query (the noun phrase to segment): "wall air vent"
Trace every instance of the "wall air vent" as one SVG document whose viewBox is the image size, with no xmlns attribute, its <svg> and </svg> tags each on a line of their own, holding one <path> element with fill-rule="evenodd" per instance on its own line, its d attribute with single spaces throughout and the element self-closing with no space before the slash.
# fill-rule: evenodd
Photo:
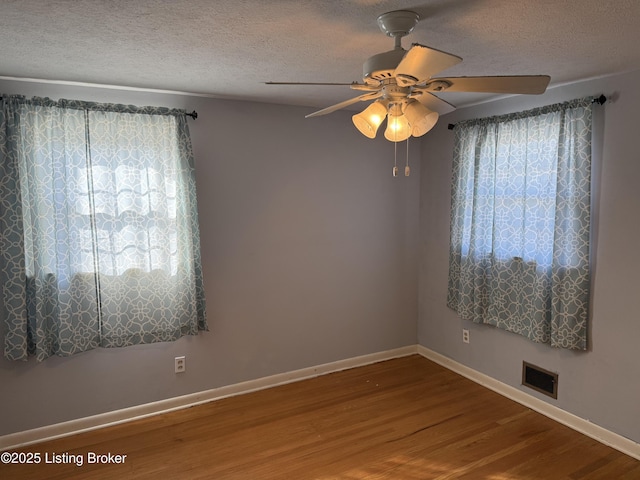
<svg viewBox="0 0 640 480">
<path fill-rule="evenodd" d="M 526 386 L 551 397 L 557 399 L 558 378 L 558 374 L 546 370 L 528 363 L 529 362 L 523 362 L 522 375 L 522 385 Z"/>
</svg>

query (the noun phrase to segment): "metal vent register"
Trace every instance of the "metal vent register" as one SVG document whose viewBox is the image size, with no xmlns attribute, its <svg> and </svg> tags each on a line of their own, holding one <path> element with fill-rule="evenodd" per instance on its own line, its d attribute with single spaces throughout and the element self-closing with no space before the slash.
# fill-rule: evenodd
<svg viewBox="0 0 640 480">
<path fill-rule="evenodd" d="M 557 399 L 558 378 L 558 374 L 548 371 L 527 362 L 523 362 L 522 377 L 522 385 L 526 386 L 551 397 Z"/>
</svg>

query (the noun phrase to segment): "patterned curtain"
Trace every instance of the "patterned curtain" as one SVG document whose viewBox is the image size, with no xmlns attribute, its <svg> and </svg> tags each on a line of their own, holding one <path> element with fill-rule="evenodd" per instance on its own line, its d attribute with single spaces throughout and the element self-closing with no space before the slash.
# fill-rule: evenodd
<svg viewBox="0 0 640 480">
<path fill-rule="evenodd" d="M 98 347 L 115 347 L 172 340 L 207 329 L 201 267 L 192 149 L 184 110 L 115 105 L 2 95 L 0 127 L 0 278 L 6 315 L 4 356 L 11 360 L 25 359 L 32 354 L 40 361 L 52 355 L 67 356 Z"/>
<path fill-rule="evenodd" d="M 590 275 L 589 243 L 590 231 L 590 186 L 592 97 L 509 115 L 463 122 L 456 125 L 453 168 L 450 259 L 447 304 L 464 319 L 492 325 L 524 336 L 530 340 L 568 349 L 586 349 Z"/>
</svg>

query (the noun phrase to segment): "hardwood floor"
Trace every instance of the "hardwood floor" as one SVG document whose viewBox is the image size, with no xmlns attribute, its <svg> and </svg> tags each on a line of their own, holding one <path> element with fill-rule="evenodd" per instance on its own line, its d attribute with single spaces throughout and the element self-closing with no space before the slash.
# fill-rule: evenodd
<svg viewBox="0 0 640 480">
<path fill-rule="evenodd" d="M 37 465 L 0 465 L 0 478 L 5 479 L 203 479 L 276 479 L 307 480 L 366 479 L 423 480 L 427 479 L 512 480 L 620 480 L 640 479 L 640 461 L 618 452 L 476 384 L 419 356 L 415 355 L 353 369 L 86 433 L 27 447 L 21 451 L 41 454 L 41 463 Z M 92 454 L 126 455 L 124 463 L 88 464 Z M 82 460 L 82 465 L 45 463 L 47 459 L 65 461 Z"/>
</svg>

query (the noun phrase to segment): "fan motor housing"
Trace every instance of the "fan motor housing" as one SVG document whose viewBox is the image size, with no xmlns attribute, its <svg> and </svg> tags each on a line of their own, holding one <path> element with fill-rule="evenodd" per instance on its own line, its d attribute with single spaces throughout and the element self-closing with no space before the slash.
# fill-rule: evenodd
<svg viewBox="0 0 640 480">
<path fill-rule="evenodd" d="M 363 78 L 365 82 L 378 84 L 376 83 L 393 77 L 394 72 L 397 66 L 407 52 L 403 48 L 398 48 L 393 50 L 381 53 L 373 56 L 367 59 L 363 66 Z"/>
</svg>

